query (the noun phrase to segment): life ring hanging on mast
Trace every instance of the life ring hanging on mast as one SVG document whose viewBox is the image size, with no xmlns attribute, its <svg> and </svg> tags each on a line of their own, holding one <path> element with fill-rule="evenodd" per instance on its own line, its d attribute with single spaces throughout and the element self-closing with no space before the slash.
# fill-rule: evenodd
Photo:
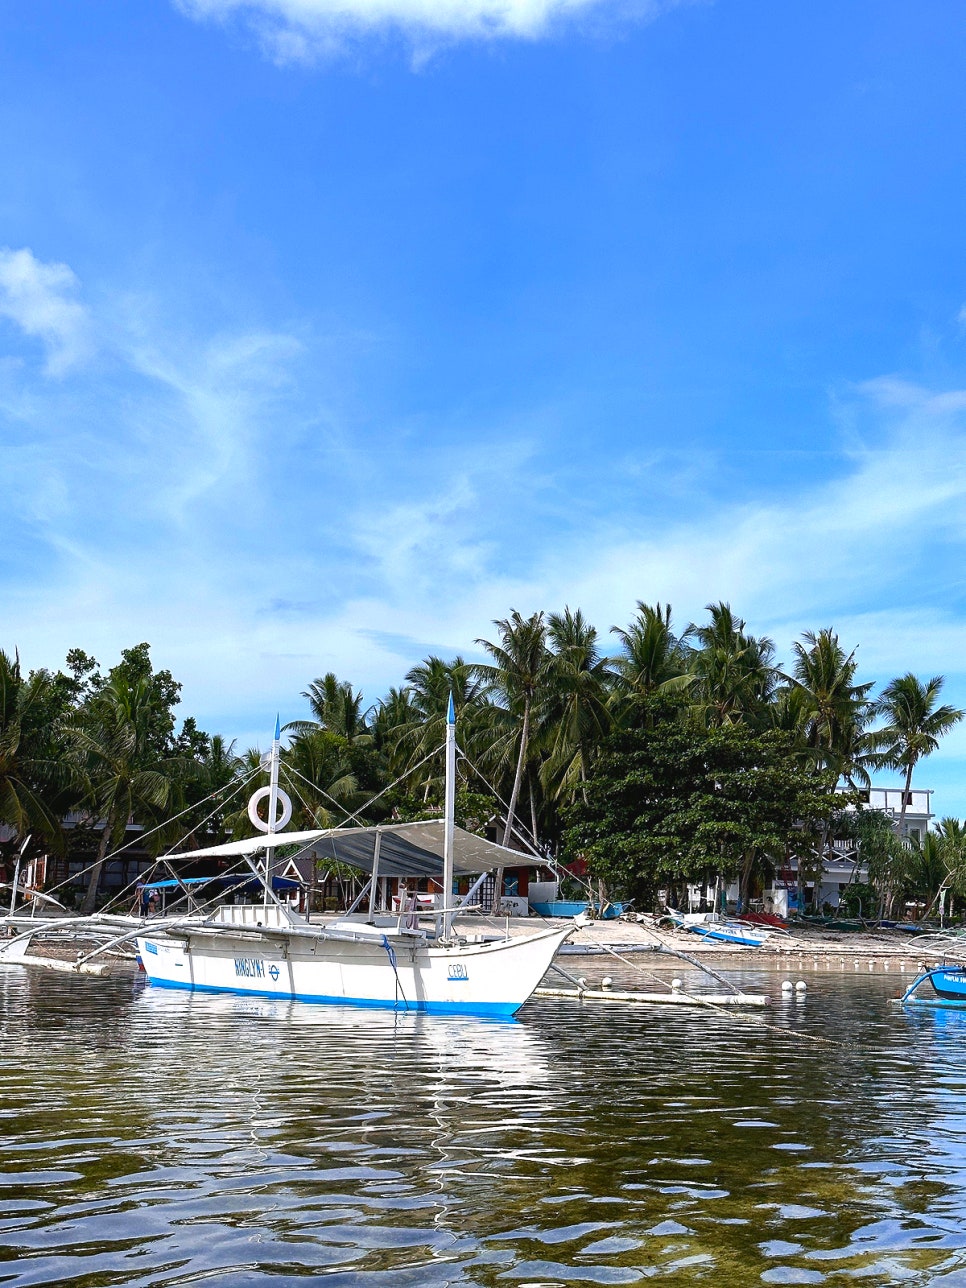
<svg viewBox="0 0 966 1288">
<path fill-rule="evenodd" d="M 270 784 L 260 789 L 253 794 L 248 803 L 248 816 L 253 826 L 261 832 L 271 835 L 286 827 L 292 816 L 292 803 L 287 793 L 278 786 L 278 777 L 280 757 L 280 717 L 277 716 L 271 752 L 268 758 L 268 765 L 270 773 Z M 258 806 L 266 797 L 268 801 L 267 821 L 263 821 L 258 812 Z M 281 815 L 277 811 L 277 804 L 281 804 Z"/>
<path fill-rule="evenodd" d="M 276 789 L 276 802 L 281 805 L 281 814 L 276 817 L 273 828 L 271 821 L 262 820 L 258 812 L 258 807 L 263 800 L 270 799 L 273 790 L 269 785 L 257 790 L 251 797 L 248 803 L 248 817 L 253 826 L 258 830 L 265 833 L 279 831 L 285 828 L 291 819 L 292 815 L 292 805 L 291 800 L 287 793 L 281 788 Z"/>
</svg>

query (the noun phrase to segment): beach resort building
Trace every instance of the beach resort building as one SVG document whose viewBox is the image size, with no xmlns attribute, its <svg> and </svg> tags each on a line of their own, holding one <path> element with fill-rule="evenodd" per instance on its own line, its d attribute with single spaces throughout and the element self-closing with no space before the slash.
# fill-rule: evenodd
<svg viewBox="0 0 966 1288">
<path fill-rule="evenodd" d="M 773 887 L 764 894 L 765 910 L 782 915 L 795 906 L 799 887 L 799 868 L 807 878 L 803 881 L 805 907 L 819 911 L 824 906 L 837 910 L 842 895 L 849 885 L 866 884 L 869 872 L 862 860 L 860 845 L 852 838 L 831 838 L 823 856 L 814 851 L 789 854 L 786 865 L 777 871 Z M 906 793 L 901 787 L 872 786 L 864 795 L 860 808 L 879 810 L 889 818 L 898 834 L 901 820 L 902 835 L 915 845 L 921 842 L 934 815 L 931 806 L 932 789 L 913 789 Z M 905 796 L 905 813 L 903 818 L 903 800 Z"/>
</svg>

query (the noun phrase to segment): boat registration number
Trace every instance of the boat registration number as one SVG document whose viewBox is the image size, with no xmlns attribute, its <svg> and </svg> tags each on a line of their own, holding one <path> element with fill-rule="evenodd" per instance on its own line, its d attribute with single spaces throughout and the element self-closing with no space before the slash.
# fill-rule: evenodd
<svg viewBox="0 0 966 1288">
<path fill-rule="evenodd" d="M 236 958 L 234 961 L 236 976 L 251 978 L 264 978 L 266 973 L 264 962 L 255 958 Z"/>
</svg>

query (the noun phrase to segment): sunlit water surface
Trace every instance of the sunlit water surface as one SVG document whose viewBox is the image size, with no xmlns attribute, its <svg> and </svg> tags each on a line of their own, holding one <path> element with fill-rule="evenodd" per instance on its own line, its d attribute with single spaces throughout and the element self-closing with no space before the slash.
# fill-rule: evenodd
<svg viewBox="0 0 966 1288">
<path fill-rule="evenodd" d="M 745 970 L 741 983 L 768 992 L 774 1004 L 753 1016 L 537 1000 L 508 1024 L 163 992 L 131 978 L 81 978 L 0 968 L 0 1283 L 20 1285 L 283 1285 L 317 1277 L 332 1288 L 461 1285 L 850 1283 L 966 1286 L 966 1012 L 904 1012 L 893 1004 L 897 978 L 813 975 L 806 998 L 781 999 L 779 975 Z M 617 984 L 643 986 L 629 971 L 611 971 Z"/>
</svg>

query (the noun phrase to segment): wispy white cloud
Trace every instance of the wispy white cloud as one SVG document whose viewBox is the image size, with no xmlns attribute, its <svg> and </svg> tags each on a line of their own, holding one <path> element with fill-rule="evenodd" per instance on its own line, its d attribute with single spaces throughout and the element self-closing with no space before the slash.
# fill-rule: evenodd
<svg viewBox="0 0 966 1288">
<path fill-rule="evenodd" d="M 636 599 L 671 601 L 679 625 L 700 615 L 708 601 L 727 598 L 756 631 L 773 634 L 782 648 L 804 629 L 836 626 L 849 644 L 867 644 L 863 657 L 879 673 L 920 667 L 966 671 L 959 648 L 951 648 L 941 666 L 941 650 L 931 643 L 925 608 L 950 614 L 942 640 L 956 640 L 961 563 L 966 556 L 966 396 L 959 390 L 937 393 L 892 379 L 856 387 L 852 396 L 857 424 L 836 465 L 836 474 L 821 483 L 737 503 L 724 499 L 679 507 L 677 517 L 640 515 L 635 525 L 623 514 L 618 525 L 605 531 L 601 523 L 584 554 L 572 547 L 559 554 L 548 548 L 535 579 L 542 588 L 540 604 L 578 603 L 602 628 L 628 620 Z"/>
<path fill-rule="evenodd" d="M 461 428 L 459 435 L 376 439 L 362 427 L 338 421 L 317 432 L 318 406 L 339 403 L 335 391 L 316 379 L 312 341 L 267 329 L 210 335 L 146 307 L 134 309 L 136 326 L 101 293 L 93 320 L 110 358 L 69 383 L 43 381 L 27 368 L 6 371 L 0 393 L 8 495 L 6 543 L 31 540 L 36 560 L 12 565 L 0 588 L 23 655 L 30 665 L 59 664 L 67 648 L 80 644 L 109 663 L 125 645 L 144 638 L 185 683 L 185 707 L 224 732 L 252 728 L 261 703 L 290 713 L 307 681 L 331 668 L 363 688 L 371 700 L 400 679 L 428 648 L 467 655 L 509 609 L 581 607 L 606 639 L 609 626 L 628 622 L 638 599 L 671 601 L 680 626 L 721 597 L 783 649 L 804 629 L 833 625 L 870 675 L 949 671 L 951 699 L 966 705 L 966 675 L 958 676 L 966 633 L 957 590 L 966 549 L 966 391 L 932 391 L 894 378 L 871 382 L 848 393 L 845 444 L 825 480 L 732 500 L 715 489 L 713 460 L 692 479 L 691 499 L 677 491 L 662 512 L 654 507 L 673 457 L 643 454 L 641 486 L 623 493 L 616 514 L 613 486 L 584 478 L 571 515 L 560 510 L 558 469 L 539 433 L 522 440 L 518 422 Z M 75 289 L 68 267 L 53 279 Z"/>
<path fill-rule="evenodd" d="M 307 61 L 340 51 L 347 43 L 365 36 L 401 35 L 422 52 L 439 44 L 465 40 L 540 39 L 574 18 L 612 14 L 647 19 L 683 0 L 174 0 L 180 9 L 193 18 L 223 21 L 238 17 L 256 28 L 275 57 L 282 61 Z"/>
<path fill-rule="evenodd" d="M 87 309 L 75 298 L 79 288 L 78 278 L 66 264 L 40 261 L 27 247 L 16 250 L 0 247 L 0 315 L 10 320 L 27 335 L 41 341 L 46 350 L 46 370 L 49 375 L 60 376 L 87 357 L 92 347 Z"/>
</svg>

